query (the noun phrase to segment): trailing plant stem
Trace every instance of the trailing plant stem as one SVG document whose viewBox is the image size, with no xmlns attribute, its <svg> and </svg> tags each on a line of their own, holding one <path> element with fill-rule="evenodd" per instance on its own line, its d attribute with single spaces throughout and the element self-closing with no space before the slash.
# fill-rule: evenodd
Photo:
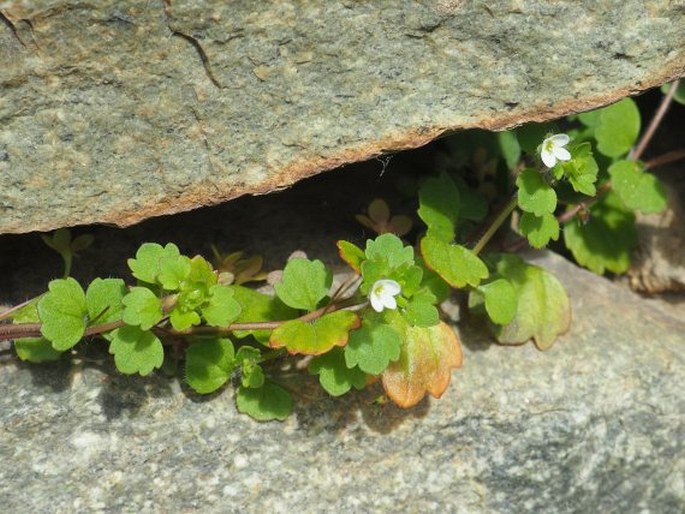
<svg viewBox="0 0 685 514">
<path fill-rule="evenodd" d="M 518 200 L 517 196 L 513 196 L 500 212 L 495 219 L 477 243 L 473 249 L 474 254 L 479 254 L 516 207 L 518 204 Z"/>
</svg>

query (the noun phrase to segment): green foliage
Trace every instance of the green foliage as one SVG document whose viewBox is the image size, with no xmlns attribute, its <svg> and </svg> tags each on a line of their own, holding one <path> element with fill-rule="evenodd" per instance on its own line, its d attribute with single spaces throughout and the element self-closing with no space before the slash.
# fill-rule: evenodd
<svg viewBox="0 0 685 514">
<path fill-rule="evenodd" d="M 225 327 L 229 326 L 233 321 L 237 319 L 241 311 L 241 306 L 234 297 L 234 289 L 227 286 L 217 285 L 213 285 L 209 290 L 209 300 L 202 308 L 202 315 L 208 325 L 212 326 Z"/>
<path fill-rule="evenodd" d="M 537 216 L 529 212 L 524 212 L 519 222 L 519 229 L 524 236 L 526 236 L 530 245 L 535 248 L 542 248 L 548 244 L 550 240 L 558 240 L 560 228 L 556 217 L 549 213 L 545 213 L 541 216 Z"/>
<path fill-rule="evenodd" d="M 482 260 L 464 246 L 451 244 L 431 236 L 426 236 L 421 241 L 421 250 L 426 266 L 436 272 L 446 283 L 455 288 L 461 288 L 467 285 L 476 286 L 488 276 L 488 270 Z"/>
<path fill-rule="evenodd" d="M 296 310 L 286 305 L 276 296 L 271 296 L 240 286 L 230 286 L 234 293 L 234 298 L 241 307 L 241 312 L 235 320 L 236 323 L 247 323 L 275 321 L 287 320 L 296 316 L 297 312 Z M 236 330 L 232 334 L 241 339 L 251 335 L 261 343 L 267 345 L 272 330 L 256 330 Z"/>
<path fill-rule="evenodd" d="M 599 110 L 598 118 L 594 119 L 594 135 L 597 141 L 597 148 L 599 152 L 608 157 L 615 158 L 626 154 L 635 143 L 639 134 L 641 122 L 638 108 L 634 101 L 628 97 L 622 100 Z"/>
<path fill-rule="evenodd" d="M 19 338 L 14 341 L 14 348 L 19 358 L 24 361 L 38 363 L 53 361 L 58 360 L 61 356 L 63 352 L 55 349 L 49 341 L 42 337 Z M 40 320 L 37 308 L 37 302 L 33 301 L 23 307 L 13 314 L 13 323 L 32 323 L 39 322 Z"/>
<path fill-rule="evenodd" d="M 596 192 L 595 184 L 597 180 L 599 168 L 593 156 L 590 144 L 586 142 L 574 146 L 570 149 L 572 157 L 571 161 L 561 162 L 555 167 L 555 171 L 560 169 L 563 173 L 556 177 L 559 178 L 565 177 L 569 182 L 575 191 L 590 196 L 594 196 Z"/>
<path fill-rule="evenodd" d="M 462 360 L 460 344 L 456 334 L 449 326 L 442 322 L 432 327 L 416 327 L 406 326 L 399 359 L 391 363 L 382 374 L 382 383 L 387 395 L 399 406 L 407 408 L 415 405 L 421 401 L 427 392 L 438 399 L 448 387 L 451 377 L 451 370 L 461 366 Z"/>
<path fill-rule="evenodd" d="M 293 409 L 293 403 L 292 398 L 286 390 L 270 381 L 266 381 L 261 388 L 253 388 L 239 387 L 236 393 L 236 405 L 239 412 L 246 414 L 259 421 L 282 420 L 286 419 L 291 413 Z"/>
<path fill-rule="evenodd" d="M 557 336 L 566 332 L 570 324 L 571 316 L 570 302 L 563 286 L 553 275 L 541 268 L 527 263 L 517 256 L 506 254 L 500 256 L 496 266 L 497 273 L 513 287 L 516 298 L 516 313 L 510 322 L 497 326 L 496 331 L 498 341 L 505 344 L 521 344 L 532 338 L 539 350 L 547 350 L 552 346 Z"/>
<path fill-rule="evenodd" d="M 102 324 L 114 322 L 122 318 L 123 305 L 122 301 L 127 291 L 125 284 L 123 280 L 110 278 L 106 279 L 96 278 L 89 286 L 86 292 L 86 300 L 89 324 L 97 323 Z"/>
<path fill-rule="evenodd" d="M 264 294 L 238 284 L 266 279 L 261 256 L 244 257 L 243 251 L 224 255 L 214 248 L 215 270 L 203 256 L 185 257 L 174 244 L 144 243 L 128 263 L 136 283 L 129 289 L 121 279 L 95 279 L 85 290 L 72 278 L 51 281 L 46 294 L 23 307 L 2 312 L 0 333 L 15 334 L 14 347 L 20 359 L 31 362 L 55 361 L 86 335 L 106 339 L 119 372 L 146 375 L 159 368 L 173 374 L 183 362 L 187 384 L 200 395 L 218 391 L 235 377 L 237 410 L 260 420 L 285 419 L 293 410 L 292 396 L 278 383 L 279 374 L 307 367 L 328 393 L 336 397 L 380 379 L 388 397 L 401 407 L 413 407 L 428 394 L 438 397 L 447 389 L 453 369 L 461 366 L 460 341 L 452 328 L 440 320 L 438 304 L 453 294 L 452 288 L 464 290 L 472 313 L 486 316 L 499 342 L 516 346 L 532 339 L 539 350 L 547 350 L 570 324 L 570 302 L 562 285 L 550 273 L 509 254 L 488 254 L 489 241 L 506 248 L 512 242 L 505 237 L 490 240 L 518 206 L 518 230 L 533 248 L 541 248 L 560 237 L 559 219 L 572 218 L 564 227 L 564 242 L 578 262 L 598 273 L 626 271 L 637 238 L 633 211 L 658 212 L 666 207 L 665 190 L 640 162 L 626 158 L 639 136 L 641 121 L 633 100 L 627 99 L 602 109 L 567 118 L 571 125 L 565 135 L 558 134 L 550 124 L 530 124 L 506 132 L 467 131 L 448 141 L 440 174 L 423 180 L 418 191 L 418 216 L 427 226 L 416 251 L 397 237 L 411 230 L 411 218 L 391 215 L 387 202 L 376 198 L 357 221 L 381 235 L 367 241 L 364 249 L 344 240 L 336 243 L 341 258 L 355 273 L 346 286 L 329 298 L 333 274 L 321 261 L 295 257 L 288 261 L 273 294 Z M 43 240 L 62 255 L 68 275 L 73 256 L 92 242 L 90 235 L 72 239 L 68 230 L 60 230 Z M 289 355 L 306 356 L 283 367 L 276 361 Z M 545 163 L 541 163 L 541 146 L 546 137 Z M 482 222 L 493 206 L 490 226 Z M 557 218 L 560 204 L 568 213 Z"/>
<path fill-rule="evenodd" d="M 78 343 L 85 331 L 87 319 L 86 297 L 84 291 L 76 280 L 70 277 L 65 279 L 57 279 L 50 282 L 48 286 L 49 291 L 38 302 L 38 312 L 42 323 L 41 332 L 44 337 L 51 342 L 54 349 L 60 351 L 68 350 Z"/>
<path fill-rule="evenodd" d="M 187 350 L 185 368 L 186 380 L 192 389 L 201 394 L 212 393 L 224 385 L 230 377 L 235 367 L 236 359 L 233 345 L 229 339 L 221 338 L 206 340 L 201 340 L 190 345 Z"/>
<path fill-rule="evenodd" d="M 95 238 L 90 234 L 83 234 L 77 237 L 72 240 L 71 232 L 65 228 L 61 228 L 54 232 L 51 236 L 43 235 L 41 237 L 44 243 L 49 247 L 59 253 L 63 260 L 64 264 L 64 278 L 68 277 L 70 274 L 74 257 L 80 252 L 91 246 Z"/>
<path fill-rule="evenodd" d="M 472 290 L 469 296 L 469 308 L 474 309 L 482 305 L 490 319 L 495 323 L 501 325 L 505 325 L 511 322 L 514 318 L 517 312 L 518 300 L 516 290 L 513 285 L 509 280 L 502 278 L 498 278 L 485 284 L 481 284 L 478 288 Z"/>
<path fill-rule="evenodd" d="M 613 191 L 618 195 L 626 207 L 646 213 L 660 213 L 667 207 L 666 193 L 662 184 L 654 175 L 645 171 L 641 163 L 634 161 L 622 160 L 614 163 L 609 167 L 608 171 L 611 178 Z"/>
<path fill-rule="evenodd" d="M 588 220 L 584 222 L 577 218 L 564 225 L 564 241 L 578 263 L 598 274 L 603 274 L 606 270 L 616 273 L 623 273 L 629 269 L 631 251 L 637 243 L 637 235 L 634 213 L 626 208 L 616 193 L 610 192 L 590 207 Z"/>
<path fill-rule="evenodd" d="M 366 258 L 365 252 L 363 250 L 352 243 L 343 240 L 339 240 L 337 245 L 341 259 L 347 263 L 356 273 L 361 273 L 361 264 Z"/>
<path fill-rule="evenodd" d="M 138 326 L 143 330 L 148 330 L 159 322 L 163 317 L 162 304 L 159 298 L 149 289 L 145 287 L 132 287 L 129 292 L 122 300 L 124 307 L 122 314 L 123 321 L 128 324 Z"/>
<path fill-rule="evenodd" d="M 320 355 L 329 351 L 335 346 L 344 346 L 348 342 L 349 331 L 358 327 L 360 323 L 359 317 L 355 313 L 348 311 L 338 311 L 324 315 L 310 322 L 305 322 L 298 319 L 288 321 L 281 325 L 273 331 L 270 340 L 270 345 L 274 348 L 285 348 L 290 354 Z"/>
<path fill-rule="evenodd" d="M 114 355 L 115 364 L 118 370 L 125 374 L 131 374 L 138 373 L 143 376 L 150 374 L 153 370 L 162 366 L 164 358 L 163 346 L 157 336 L 151 332 L 135 326 L 127 325 L 112 331 L 109 353 Z"/>
<path fill-rule="evenodd" d="M 532 213 L 539 217 L 545 214 L 553 213 L 557 205 L 557 196 L 553 188 L 545 181 L 540 173 L 536 169 L 527 168 L 521 172 L 517 178 L 516 183 L 518 190 L 518 204 L 521 209 L 527 212 Z"/>
<path fill-rule="evenodd" d="M 312 311 L 316 309 L 320 301 L 327 295 L 332 283 L 332 275 L 318 259 L 313 261 L 302 258 L 294 258 L 289 261 L 283 271 L 283 278 L 281 283 L 275 285 L 276 294 L 285 304 L 295 309 L 300 309 L 308 311 Z"/>
<path fill-rule="evenodd" d="M 459 217 L 460 203 L 459 189 L 446 173 L 442 173 L 439 177 L 426 179 L 419 191 L 419 204 L 418 215 L 428 227 L 428 235 L 448 242 L 453 240 L 456 223 Z"/>
<path fill-rule="evenodd" d="M 351 369 L 357 367 L 362 371 L 371 375 L 377 375 L 383 372 L 391 362 L 400 358 L 401 338 L 398 332 L 389 325 L 365 320 L 360 329 L 351 332 L 349 342 L 344 349 L 344 358 L 346 366 Z"/>
<path fill-rule="evenodd" d="M 357 367 L 353 366 L 349 366 L 346 362 L 346 356 L 341 348 L 334 348 L 333 350 L 323 355 L 315 357 L 310 363 L 308 367 L 310 373 L 318 375 L 321 386 L 332 396 L 340 396 L 350 391 L 352 387 L 359 389 L 365 388 L 367 378 L 366 374 Z"/>
</svg>

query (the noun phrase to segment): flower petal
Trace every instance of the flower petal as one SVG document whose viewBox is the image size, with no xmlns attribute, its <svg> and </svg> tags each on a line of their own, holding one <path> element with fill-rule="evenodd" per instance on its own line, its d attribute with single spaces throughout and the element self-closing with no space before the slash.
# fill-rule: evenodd
<svg viewBox="0 0 685 514">
<path fill-rule="evenodd" d="M 394 296 L 388 295 L 383 298 L 383 303 L 384 307 L 393 310 L 397 308 L 397 302 Z"/>
<path fill-rule="evenodd" d="M 564 146 L 569 143 L 570 139 L 570 137 L 566 134 L 561 133 L 563 134 L 558 134 L 554 135 L 549 138 L 553 143 L 555 147 Z"/>
<path fill-rule="evenodd" d="M 372 292 L 369 296 L 370 302 L 372 307 L 375 311 L 381 313 L 384 308 L 384 306 L 383 301 L 381 296 L 376 294 L 372 291 Z"/>
<path fill-rule="evenodd" d="M 556 147 L 554 150 L 554 155 L 558 160 L 563 161 L 567 161 L 571 159 L 571 155 L 569 151 L 567 149 L 560 147 Z"/>
<path fill-rule="evenodd" d="M 557 159 L 556 158 L 553 152 L 545 149 L 544 148 L 541 152 L 541 158 L 545 166 L 549 168 L 553 168 L 556 164 Z"/>
</svg>

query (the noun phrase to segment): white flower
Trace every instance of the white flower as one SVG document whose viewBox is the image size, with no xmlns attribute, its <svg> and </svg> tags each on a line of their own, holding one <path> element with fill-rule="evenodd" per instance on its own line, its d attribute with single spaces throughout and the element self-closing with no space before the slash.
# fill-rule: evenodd
<svg viewBox="0 0 685 514">
<path fill-rule="evenodd" d="M 369 297 L 371 305 L 376 312 L 381 312 L 384 308 L 393 309 L 397 309 L 397 303 L 395 296 L 401 292 L 401 288 L 398 282 L 388 279 L 382 279 L 376 281 L 373 285 L 370 292 Z"/>
<path fill-rule="evenodd" d="M 542 145 L 541 154 L 541 158 L 543 162 L 548 168 L 552 168 L 556 165 L 557 161 L 567 161 L 571 159 L 571 155 L 568 150 L 563 147 L 570 142 L 570 137 L 565 134 L 557 134 L 544 139 Z"/>
</svg>

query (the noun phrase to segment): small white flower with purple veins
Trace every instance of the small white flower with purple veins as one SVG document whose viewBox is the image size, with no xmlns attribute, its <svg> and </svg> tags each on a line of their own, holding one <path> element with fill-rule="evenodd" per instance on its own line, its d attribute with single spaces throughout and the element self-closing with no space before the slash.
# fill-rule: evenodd
<svg viewBox="0 0 685 514">
<path fill-rule="evenodd" d="M 380 279 L 375 282 L 372 287 L 369 296 L 370 302 L 373 309 L 377 312 L 382 312 L 384 308 L 393 309 L 393 310 L 397 308 L 397 302 L 395 298 L 401 292 L 401 288 L 398 282 L 390 279 Z"/>
<path fill-rule="evenodd" d="M 557 161 L 567 161 L 571 159 L 571 155 L 565 147 L 570 142 L 570 137 L 565 134 L 555 134 L 543 140 L 541 154 L 542 163 L 549 168 L 552 168 L 556 165 Z"/>
</svg>

